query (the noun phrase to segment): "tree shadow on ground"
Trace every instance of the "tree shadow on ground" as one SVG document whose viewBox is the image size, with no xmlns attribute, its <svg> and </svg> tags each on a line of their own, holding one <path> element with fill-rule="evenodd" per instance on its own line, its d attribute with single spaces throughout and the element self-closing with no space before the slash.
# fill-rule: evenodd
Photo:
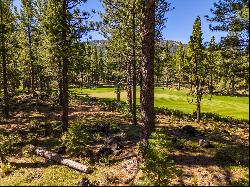
<svg viewBox="0 0 250 187">
<path fill-rule="evenodd" d="M 37 161 L 32 163 L 26 162 L 25 163 L 11 162 L 9 163 L 15 165 L 16 169 L 25 168 L 43 168 L 41 167 L 47 168 L 47 167 L 52 165 L 56 165 L 56 163 L 52 161 L 48 160 L 44 162 L 39 162 Z"/>
</svg>

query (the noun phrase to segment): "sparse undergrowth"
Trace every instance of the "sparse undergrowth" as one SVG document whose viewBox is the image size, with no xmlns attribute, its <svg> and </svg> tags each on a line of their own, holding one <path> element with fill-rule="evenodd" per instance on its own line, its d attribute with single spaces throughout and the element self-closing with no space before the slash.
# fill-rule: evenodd
<svg viewBox="0 0 250 187">
<path fill-rule="evenodd" d="M 71 115 L 76 117 L 71 118 L 69 132 L 62 136 L 57 108 L 46 110 L 46 103 L 42 106 L 36 106 L 34 111 L 22 111 L 26 104 L 20 103 L 22 115 L 16 117 L 7 121 L 1 121 L 0 132 L 6 138 L 15 131 L 21 141 L 2 141 L 1 144 L 16 144 L 19 149 L 8 151 L 9 146 L 5 145 L 7 162 L 1 165 L 2 172 L 0 185 L 76 185 L 86 177 L 91 184 L 98 185 L 178 185 L 183 184 L 198 185 L 207 184 L 204 180 L 216 185 L 248 185 L 248 170 L 249 164 L 248 143 L 246 142 L 248 129 L 246 125 L 238 127 L 234 126 L 241 121 L 234 121 L 235 125 L 231 126 L 224 122 L 219 122 L 209 120 L 198 125 L 189 118 L 182 118 L 182 114 L 165 109 L 164 110 L 170 112 L 165 115 L 158 113 L 157 118 L 158 124 L 162 129 L 152 134 L 149 148 L 145 153 L 145 160 L 139 171 L 136 162 L 140 128 L 136 126 L 131 126 L 130 115 L 126 113 L 127 105 L 116 101 L 86 97 L 72 97 L 77 99 L 71 101 L 72 108 Z M 56 152 L 65 146 L 67 150 L 61 150 L 64 156 L 93 167 L 93 174 L 84 174 L 29 153 L 25 148 L 29 143 Z M 182 126 L 188 124 L 194 126 L 199 133 L 196 137 L 184 136 L 178 132 Z M 214 148 L 203 148 L 198 144 L 199 138 L 205 138 L 211 140 Z M 217 169 L 221 174 L 220 181 L 208 177 L 210 173 L 216 175 Z M 208 176 L 201 174 L 195 170 L 196 166 L 202 172 L 209 172 Z M 206 170 L 207 164 L 214 165 L 210 172 Z M 48 113 L 53 120 L 47 118 Z M 238 143 L 243 140 L 244 144 Z M 185 179 L 185 175 L 190 176 Z"/>
</svg>

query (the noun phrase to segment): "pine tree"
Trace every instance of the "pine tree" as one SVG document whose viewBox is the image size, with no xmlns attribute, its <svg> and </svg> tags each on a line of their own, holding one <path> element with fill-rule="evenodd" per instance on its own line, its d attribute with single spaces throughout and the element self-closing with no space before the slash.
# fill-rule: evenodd
<svg viewBox="0 0 250 187">
<path fill-rule="evenodd" d="M 114 1 L 105 0 L 103 1 L 105 8 L 105 13 L 106 14 L 102 15 L 103 19 L 103 23 L 102 30 L 104 34 L 108 39 L 106 50 L 109 54 L 109 59 L 114 58 L 114 62 L 119 64 L 120 67 L 126 67 L 127 93 L 128 102 L 133 118 L 133 124 L 137 124 L 136 109 L 136 89 L 137 81 L 141 82 L 141 71 L 140 67 L 141 65 L 140 61 L 142 50 L 141 46 L 142 40 L 141 41 L 142 15 L 142 2 L 138 0 Z M 169 4 L 165 1 L 161 0 L 156 2 L 156 19 L 157 19 L 155 27 L 156 34 L 154 38 L 159 41 L 162 35 L 161 31 L 164 27 L 164 24 L 166 20 L 165 14 L 169 9 Z"/>
<path fill-rule="evenodd" d="M 181 43 L 179 43 L 175 56 L 175 68 L 176 72 L 177 84 L 177 89 L 180 90 L 180 84 L 182 76 L 182 67 L 184 63 L 184 56 L 185 56 L 183 44 Z"/>
<path fill-rule="evenodd" d="M 34 1 L 32 0 L 21 0 L 22 4 L 20 12 L 21 12 L 19 18 L 19 31 L 20 35 L 24 38 L 19 38 L 21 48 L 23 49 L 23 55 L 25 59 L 26 60 L 28 56 L 28 63 L 26 66 L 28 70 L 28 74 L 31 76 L 29 82 L 30 82 L 31 92 L 32 94 L 35 90 L 35 67 L 34 63 L 35 59 L 34 53 L 35 55 L 34 48 L 34 35 L 36 27 L 36 23 L 34 5 Z M 29 93 L 30 91 L 28 87 Z"/>
<path fill-rule="evenodd" d="M 167 41 L 162 47 L 160 51 L 156 52 L 155 57 L 157 57 L 157 54 L 160 53 L 158 64 L 156 60 L 155 63 L 155 75 L 162 76 L 166 87 L 168 87 L 171 82 L 172 82 L 172 78 L 174 77 L 174 71 L 173 56 L 170 52 L 169 48 L 169 44 Z M 158 71 L 160 72 L 157 72 Z"/>
<path fill-rule="evenodd" d="M 98 58 L 98 65 L 99 69 L 98 67 L 99 75 L 99 80 L 103 82 L 105 80 L 105 76 L 104 72 L 105 66 L 103 57 L 103 53 L 100 47 L 97 49 L 98 56 L 97 54 Z"/>
<path fill-rule="evenodd" d="M 62 117 L 62 130 L 67 132 L 68 126 L 68 88 L 69 64 L 73 57 L 71 56 L 74 52 L 73 47 L 75 42 L 79 42 L 79 38 L 80 38 L 89 31 L 89 27 L 88 23 L 82 21 L 89 19 L 89 13 L 79 10 L 79 7 L 81 4 L 86 2 L 86 0 L 62 0 L 58 1 L 54 0 L 47 0 L 47 9 L 46 13 L 47 19 L 44 24 L 47 29 L 47 32 L 50 36 L 50 43 L 53 44 L 52 50 L 54 51 L 55 57 L 57 60 L 59 72 L 59 77 L 61 77 L 61 81 L 59 81 L 59 91 L 61 88 L 61 96 L 63 112 Z M 60 82 L 62 86 L 60 87 Z"/>
<path fill-rule="evenodd" d="M 212 17 L 206 16 L 207 20 L 215 24 L 216 25 L 210 25 L 210 29 L 216 31 L 224 31 L 234 33 L 240 38 L 240 42 L 238 43 L 238 47 L 243 48 L 249 48 L 249 0 L 221 0 L 217 3 L 214 3 L 214 9 L 211 9 Z M 233 35 L 228 34 L 230 35 L 227 36 L 228 40 L 234 40 L 234 39 Z"/>
<path fill-rule="evenodd" d="M 11 52 L 14 52 L 10 49 L 14 46 L 12 46 L 13 38 L 15 27 L 15 21 L 13 13 L 12 4 L 13 2 L 10 0 L 0 0 L 0 47 L 0 51 L 1 59 L 0 59 L 2 66 L 3 87 L 4 89 L 4 112 L 5 118 L 9 118 L 9 99 L 8 80 L 7 71 L 8 73 L 7 65 L 10 63 L 12 55 Z"/>
<path fill-rule="evenodd" d="M 249 0 L 222 0 L 217 3 L 214 3 L 214 7 L 211 11 L 212 15 L 211 17 L 207 16 L 206 17 L 208 21 L 213 22 L 210 25 L 210 29 L 213 31 L 223 31 L 227 32 L 227 36 L 224 38 L 222 38 L 220 46 L 221 47 L 222 55 L 227 59 L 224 59 L 230 68 L 229 73 L 230 71 L 230 77 L 225 74 L 230 80 L 231 88 L 231 95 L 234 95 L 235 89 L 236 79 L 245 81 L 245 84 L 249 87 L 248 78 L 249 80 L 249 70 L 248 72 L 249 65 L 248 61 L 244 60 L 249 58 Z"/>
<path fill-rule="evenodd" d="M 216 72 L 216 68 L 217 52 L 216 54 L 217 47 L 215 43 L 215 38 L 216 37 L 212 36 L 207 49 L 206 52 L 207 50 L 206 58 L 208 62 L 209 74 L 209 81 L 208 85 L 209 89 L 209 92 L 211 95 L 214 89 L 213 82 L 214 75 Z"/>
<path fill-rule="evenodd" d="M 198 123 L 200 121 L 201 113 L 201 103 L 202 97 L 206 92 L 206 83 L 208 71 L 207 63 L 204 59 L 204 47 L 202 43 L 202 38 L 201 23 L 199 15 L 194 22 L 192 35 L 188 44 L 187 51 L 187 59 L 188 61 L 186 65 L 187 67 L 185 68 L 188 74 L 190 74 L 190 79 L 192 83 L 195 87 L 195 93 L 191 92 L 192 95 L 193 93 L 196 99 L 196 115 L 197 115 L 196 119 Z"/>
</svg>

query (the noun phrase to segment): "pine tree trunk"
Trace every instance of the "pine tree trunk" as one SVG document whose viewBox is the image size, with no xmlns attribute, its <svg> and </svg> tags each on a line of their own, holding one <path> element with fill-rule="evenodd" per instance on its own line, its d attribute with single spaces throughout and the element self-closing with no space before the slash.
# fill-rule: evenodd
<svg viewBox="0 0 250 187">
<path fill-rule="evenodd" d="M 4 95 L 4 114 L 6 119 L 9 118 L 9 100 L 8 89 L 7 72 L 7 67 L 6 56 L 6 52 L 5 43 L 3 39 L 2 42 L 2 65 L 3 79 Z"/>
<path fill-rule="evenodd" d="M 177 89 L 178 90 L 180 90 L 180 78 L 178 78 Z"/>
<path fill-rule="evenodd" d="M 197 106 L 196 111 L 197 116 L 196 119 L 197 122 L 200 122 L 201 110 L 201 98 L 199 94 L 197 97 L 197 103 L 196 101 Z"/>
<path fill-rule="evenodd" d="M 62 74 L 62 63 L 60 62 L 58 62 L 58 81 L 57 79 L 58 83 L 58 93 L 59 105 L 62 106 L 63 106 L 63 89 Z"/>
<path fill-rule="evenodd" d="M 231 78 L 231 96 L 234 96 L 235 94 L 235 79 L 233 75 Z"/>
<path fill-rule="evenodd" d="M 133 27 L 132 25 L 133 31 L 133 56 L 132 73 L 132 83 L 133 87 L 132 91 L 133 97 L 133 110 L 132 108 L 133 123 L 135 125 L 137 125 L 137 121 L 136 106 L 136 52 L 135 54 L 136 37 L 135 28 L 136 30 L 135 19 L 135 14 L 134 9 L 135 5 L 135 1 L 133 1 L 133 18 L 132 20 L 133 24 L 132 22 Z"/>
<path fill-rule="evenodd" d="M 43 76 L 40 76 L 40 92 L 43 92 L 44 90 L 44 83 L 45 79 L 44 81 Z"/>
<path fill-rule="evenodd" d="M 195 57 L 195 63 L 194 61 L 195 65 L 195 89 L 196 99 L 196 103 L 197 107 L 196 112 L 197 115 L 196 120 L 198 123 L 200 120 L 200 105 L 201 101 L 200 98 L 201 100 L 200 95 L 200 81 L 198 77 L 198 63 L 196 59 L 196 54 Z"/>
<path fill-rule="evenodd" d="M 169 83 L 167 82 L 169 82 L 168 79 L 168 74 L 166 77 L 166 87 L 168 88 Z"/>
<path fill-rule="evenodd" d="M 63 0 L 63 27 L 62 37 L 64 46 L 63 47 L 63 56 L 62 61 L 63 59 L 62 70 L 62 85 L 63 91 L 62 89 L 63 101 L 63 105 L 62 124 L 62 128 L 63 132 L 66 132 L 68 129 L 68 65 L 67 52 L 66 47 L 67 49 L 67 4 L 66 0 Z"/>
<path fill-rule="evenodd" d="M 212 94 L 213 90 L 213 80 L 212 71 L 210 71 L 210 78 L 209 89 L 209 93 Z"/>
<path fill-rule="evenodd" d="M 31 28 L 30 17 L 29 20 L 28 31 L 28 35 L 29 51 L 29 56 L 31 71 L 31 93 L 34 93 L 35 89 L 34 83 L 35 84 L 34 68 L 33 60 L 32 51 L 32 39 L 31 32 Z"/>
<path fill-rule="evenodd" d="M 83 89 L 84 82 L 84 78 L 82 72 L 81 74 L 81 86 Z"/>
<path fill-rule="evenodd" d="M 130 74 L 132 74 L 131 69 L 131 62 L 128 62 L 127 65 L 127 98 L 130 111 L 132 114 L 132 92 L 131 83 L 131 79 L 132 75 Z"/>
<path fill-rule="evenodd" d="M 224 91 L 224 89 L 227 93 L 226 89 L 227 91 L 227 78 L 225 76 L 223 82 L 223 86 L 222 90 Z"/>
<path fill-rule="evenodd" d="M 178 83 L 177 90 L 180 90 L 180 82 L 181 78 L 180 73 L 181 69 L 181 65 L 179 63 L 178 68 Z"/>
<path fill-rule="evenodd" d="M 141 138 L 142 142 L 147 148 L 148 144 L 148 139 L 151 133 L 155 129 L 155 125 L 154 98 L 154 57 L 155 35 L 155 0 L 143 0 L 143 11 L 142 15 L 143 19 L 142 28 L 142 72 L 141 103 L 142 126 L 142 131 Z"/>
</svg>

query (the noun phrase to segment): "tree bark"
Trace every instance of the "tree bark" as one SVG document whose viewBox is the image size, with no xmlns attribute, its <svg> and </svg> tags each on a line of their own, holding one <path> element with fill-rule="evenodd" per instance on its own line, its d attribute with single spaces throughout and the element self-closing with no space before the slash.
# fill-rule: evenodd
<svg viewBox="0 0 250 187">
<path fill-rule="evenodd" d="M 195 78 L 196 76 L 195 81 L 195 89 L 196 99 L 196 103 L 197 107 L 196 112 L 197 115 L 196 120 L 198 123 L 200 120 L 200 106 L 201 102 L 200 91 L 200 81 L 198 77 L 198 63 L 196 59 L 196 54 L 195 57 Z"/>
<path fill-rule="evenodd" d="M 62 79 L 62 64 L 59 60 L 58 67 L 58 93 L 59 105 L 62 106 L 63 106 L 63 89 L 62 84 L 63 86 Z"/>
<path fill-rule="evenodd" d="M 148 139 L 151 133 L 155 129 L 155 125 L 154 98 L 154 57 L 155 35 L 155 0 L 143 0 L 143 11 L 142 15 L 143 19 L 142 26 L 142 71 L 141 102 L 141 106 L 142 126 L 141 139 L 144 146 L 148 147 Z"/>
<path fill-rule="evenodd" d="M 34 87 L 35 82 L 34 69 L 32 49 L 32 39 L 31 32 L 31 28 L 30 17 L 29 19 L 28 32 L 28 36 L 29 50 L 29 54 L 31 70 L 31 93 L 34 93 L 35 89 L 35 85 Z"/>
<path fill-rule="evenodd" d="M 133 13 L 132 25 L 133 33 L 132 31 L 133 35 L 133 56 L 132 73 L 132 83 L 133 87 L 132 91 L 133 97 L 132 95 L 133 101 L 132 113 L 133 119 L 133 124 L 136 125 L 137 125 L 137 121 L 136 106 L 136 55 L 135 51 L 136 39 L 136 33 L 134 32 L 136 32 L 135 28 L 136 30 L 135 19 L 135 9 L 134 11 L 135 5 L 135 0 L 133 2 L 132 15 Z"/>
<path fill-rule="evenodd" d="M 64 158 L 58 154 L 48 151 L 47 151 L 43 149 L 38 147 L 37 148 L 35 147 L 36 146 L 30 145 L 32 152 L 40 156 L 56 162 L 62 164 L 79 171 L 87 173 L 91 171 L 91 169 L 87 166 L 81 164 L 72 160 Z"/>
<path fill-rule="evenodd" d="M 231 96 L 234 96 L 235 94 L 235 79 L 233 75 L 231 78 Z"/>
<path fill-rule="evenodd" d="M 127 98 L 130 112 L 132 113 L 132 95 L 131 80 L 131 64 L 129 61 L 127 64 Z"/>
<path fill-rule="evenodd" d="M 66 50 L 67 46 L 67 26 L 68 28 L 67 21 L 67 4 L 66 0 L 63 0 L 63 23 L 62 23 L 64 27 L 63 28 L 62 36 L 63 42 L 63 55 L 62 62 L 63 60 L 62 69 L 62 85 L 63 91 L 62 89 L 63 101 L 63 106 L 62 123 L 62 128 L 63 132 L 66 132 L 68 129 L 68 62 L 67 53 L 68 51 Z"/>
<path fill-rule="evenodd" d="M 201 110 L 201 98 L 199 94 L 197 97 L 197 103 L 196 101 L 197 106 L 196 113 L 197 114 L 196 121 L 199 122 L 200 122 Z"/>
<path fill-rule="evenodd" d="M 210 72 L 210 79 L 209 83 L 210 81 L 209 86 L 209 93 L 212 94 L 213 90 L 213 80 L 212 69 Z"/>
<path fill-rule="evenodd" d="M 9 117 L 9 102 L 8 87 L 7 70 L 7 66 L 6 53 L 7 49 L 6 51 L 6 46 L 4 37 L 4 35 L 2 39 L 1 37 L 1 45 L 2 61 L 2 68 L 3 80 L 4 96 L 4 114 L 6 119 L 10 118 Z M 2 24 L 3 22 L 3 16 L 2 7 L 0 7 L 1 21 Z M 3 33 L 4 31 L 4 26 L 3 28 Z"/>
<path fill-rule="evenodd" d="M 181 76 L 180 74 L 181 68 L 181 64 L 179 64 L 178 67 L 178 81 L 177 90 L 180 90 L 181 85 L 180 87 Z"/>
<path fill-rule="evenodd" d="M 9 117 L 9 98 L 8 89 L 7 72 L 7 67 L 6 56 L 6 52 L 5 43 L 3 39 L 2 41 L 2 63 L 3 79 L 4 95 L 4 114 L 6 119 L 10 118 Z"/>
</svg>

